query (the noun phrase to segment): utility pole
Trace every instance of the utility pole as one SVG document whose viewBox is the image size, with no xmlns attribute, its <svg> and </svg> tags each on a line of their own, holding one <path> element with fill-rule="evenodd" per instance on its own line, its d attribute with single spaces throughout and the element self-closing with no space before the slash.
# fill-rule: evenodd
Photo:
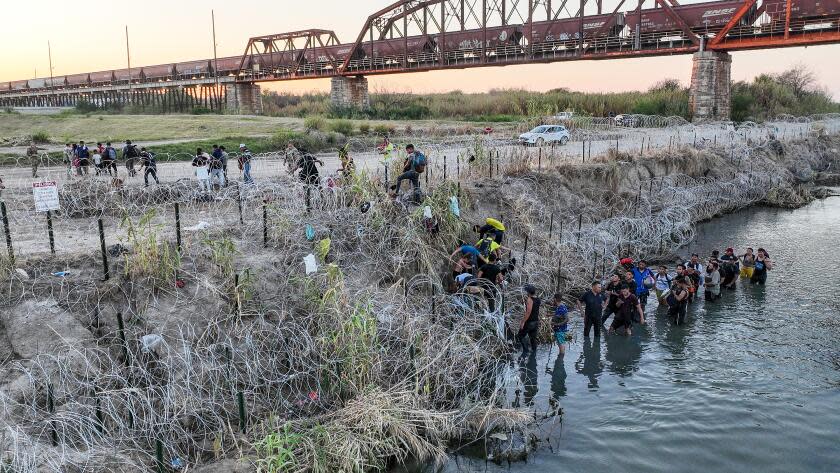
<svg viewBox="0 0 840 473">
<path fill-rule="evenodd" d="M 49 59 L 50 77 L 50 88 L 52 91 L 53 96 L 55 94 L 54 85 L 53 68 L 51 56 L 51 47 L 49 39 L 48 41 L 48 55 Z"/>
<path fill-rule="evenodd" d="M 128 80 L 129 90 L 129 101 L 131 101 L 132 91 L 132 77 L 131 73 L 130 50 L 129 43 L 128 28 L 126 24 L 125 28 L 126 46 L 127 57 L 128 71 L 129 82 Z"/>
<path fill-rule="evenodd" d="M 219 84 L 218 66 L 217 57 L 217 47 L 215 25 L 215 19 L 214 10 L 211 9 L 212 28 L 213 42 L 214 66 L 213 64 L 214 69 L 215 83 L 217 92 L 218 94 Z"/>
</svg>

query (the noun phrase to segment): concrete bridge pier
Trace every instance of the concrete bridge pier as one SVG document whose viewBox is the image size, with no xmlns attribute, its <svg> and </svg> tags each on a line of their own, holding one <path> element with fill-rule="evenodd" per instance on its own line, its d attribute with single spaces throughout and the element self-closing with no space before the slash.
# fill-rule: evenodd
<svg viewBox="0 0 840 473">
<path fill-rule="evenodd" d="M 370 100 L 367 77 L 362 76 L 348 77 L 342 76 L 338 76 L 331 79 L 331 103 L 334 107 L 341 108 L 349 108 L 366 109 L 370 108 Z"/>
<path fill-rule="evenodd" d="M 251 83 L 234 83 L 225 85 L 225 105 L 228 113 L 248 115 L 261 115 L 263 112 L 261 90 L 259 85 Z"/>
<path fill-rule="evenodd" d="M 693 118 L 693 122 L 716 121 L 730 121 L 731 64 L 731 56 L 727 52 L 701 51 L 693 54 L 693 64 L 691 82 L 689 93 L 689 105 Z"/>
</svg>

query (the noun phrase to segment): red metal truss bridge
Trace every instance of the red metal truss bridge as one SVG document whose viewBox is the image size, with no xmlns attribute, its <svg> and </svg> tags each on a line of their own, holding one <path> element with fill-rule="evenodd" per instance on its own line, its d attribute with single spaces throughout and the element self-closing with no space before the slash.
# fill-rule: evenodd
<svg viewBox="0 0 840 473">
<path fill-rule="evenodd" d="M 237 56 L 0 83 L 0 106 L 19 103 L 15 98 L 42 97 L 46 95 L 169 88 L 345 76 L 357 76 L 573 60 L 592 60 L 694 53 L 701 50 L 731 51 L 840 43 L 840 0 L 720 0 L 697 3 L 681 3 L 677 0 L 400 0 L 369 16 L 354 42 L 342 43 L 331 30 L 313 29 L 250 38 L 242 56 Z"/>
</svg>

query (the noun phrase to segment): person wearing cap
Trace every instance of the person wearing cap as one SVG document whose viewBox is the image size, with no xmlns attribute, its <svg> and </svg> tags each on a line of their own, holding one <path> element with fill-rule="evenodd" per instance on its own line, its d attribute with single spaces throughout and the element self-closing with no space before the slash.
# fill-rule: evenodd
<svg viewBox="0 0 840 473">
<path fill-rule="evenodd" d="M 196 154 L 191 164 L 195 169 L 195 174 L 199 184 L 199 188 L 203 191 L 210 192 L 212 189 L 210 183 L 209 167 L 211 159 L 210 155 L 204 152 L 202 148 L 197 148 Z"/>
<path fill-rule="evenodd" d="M 481 226 L 475 225 L 474 229 L 479 235 L 480 239 L 484 239 L 486 235 L 491 236 L 496 243 L 500 245 L 503 243 L 504 234 L 506 229 L 502 222 L 493 218 L 487 218 L 485 221 L 485 225 Z"/>
<path fill-rule="evenodd" d="M 723 274 L 723 279 L 721 283 L 721 288 L 733 290 L 736 288 L 736 281 L 740 271 L 738 258 L 734 253 L 734 249 L 730 247 L 726 249 L 724 255 L 720 257 L 721 267 Z"/>
<path fill-rule="evenodd" d="M 590 329 L 594 328 L 594 336 L 600 338 L 600 332 L 603 321 L 603 311 L 607 305 L 608 297 L 602 293 L 601 283 L 597 281 L 593 281 L 589 289 L 578 299 L 577 304 L 578 310 L 584 317 L 584 337 L 589 337 Z"/>
<path fill-rule="evenodd" d="M 650 289 L 655 285 L 655 280 L 652 271 L 647 266 L 647 262 L 644 260 L 640 260 L 632 270 L 634 277 L 634 281 L 636 284 L 636 289 L 635 293 L 640 302 L 643 311 L 646 307 Z"/>
<path fill-rule="evenodd" d="M 567 341 L 568 327 L 569 318 L 568 313 L 568 307 L 562 303 L 562 295 L 556 292 L 553 299 L 553 303 L 555 307 L 554 314 L 551 320 L 551 325 L 555 340 L 558 346 L 560 357 L 565 356 L 565 345 Z"/>
<path fill-rule="evenodd" d="M 523 351 L 523 356 L 529 353 L 528 347 L 525 343 L 525 337 L 528 337 L 530 341 L 531 353 L 535 355 L 538 343 L 539 319 L 541 300 L 536 294 L 536 288 L 531 285 L 527 285 L 523 288 L 525 295 L 525 311 L 517 337 Z"/>
<path fill-rule="evenodd" d="M 32 178 L 38 178 L 37 172 L 40 164 L 41 159 L 38 152 L 45 149 L 37 146 L 34 140 L 30 142 L 30 146 L 27 148 L 26 155 L 30 163 L 32 171 Z"/>
<path fill-rule="evenodd" d="M 252 155 L 251 151 L 247 148 L 245 144 L 239 144 L 239 152 L 240 154 L 238 160 L 239 168 L 243 174 L 243 182 L 246 184 L 252 184 L 253 180 L 251 174 L 251 167 Z"/>
</svg>

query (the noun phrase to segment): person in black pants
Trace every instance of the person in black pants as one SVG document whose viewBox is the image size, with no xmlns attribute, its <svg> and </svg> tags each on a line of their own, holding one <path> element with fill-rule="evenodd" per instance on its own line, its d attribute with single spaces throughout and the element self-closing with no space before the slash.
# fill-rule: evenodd
<svg viewBox="0 0 840 473">
<path fill-rule="evenodd" d="M 527 354 L 529 351 L 524 339 L 527 336 L 530 340 L 531 350 L 535 353 L 537 349 L 539 326 L 539 314 L 541 302 L 540 298 L 536 296 L 536 289 L 530 285 L 525 285 L 524 290 L 526 295 L 525 304 L 525 313 L 518 333 L 517 338 L 522 347 L 523 355 Z"/>
<path fill-rule="evenodd" d="M 603 322 L 602 317 L 603 311 L 607 304 L 608 298 L 602 292 L 600 282 L 595 281 L 591 285 L 591 289 L 586 291 L 579 299 L 577 303 L 579 311 L 583 313 L 584 317 L 584 337 L 589 337 L 590 329 L 594 327 L 595 337 L 600 337 L 601 326 Z"/>
<path fill-rule="evenodd" d="M 141 167 L 145 167 L 144 178 L 145 187 L 149 187 L 149 177 L 151 176 L 157 184 L 159 184 L 159 180 L 157 176 L 156 164 L 156 160 L 154 154 L 147 151 L 146 148 L 142 148 L 140 154 L 141 163 Z"/>
</svg>

